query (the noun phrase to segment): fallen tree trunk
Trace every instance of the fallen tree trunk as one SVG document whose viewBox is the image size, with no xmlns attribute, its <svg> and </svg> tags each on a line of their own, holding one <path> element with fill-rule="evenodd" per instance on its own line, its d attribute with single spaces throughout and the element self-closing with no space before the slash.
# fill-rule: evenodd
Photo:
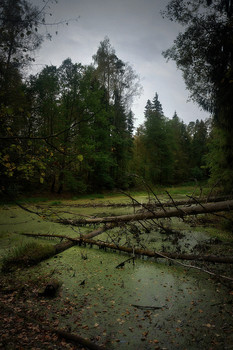
<svg viewBox="0 0 233 350">
<path fill-rule="evenodd" d="M 80 242 L 83 240 L 81 237 L 79 241 L 75 240 L 71 240 L 70 238 L 66 236 L 52 235 L 41 234 L 40 236 L 51 237 L 55 237 L 63 239 L 67 239 L 68 241 L 60 243 L 56 245 L 55 246 L 55 254 L 58 254 L 70 248 L 79 242 Z M 83 237 L 85 237 L 85 239 L 90 239 L 102 233 L 115 227 L 115 225 L 113 224 L 107 224 L 100 228 L 91 232 Z M 26 233 L 25 235 L 27 235 Z"/>
<path fill-rule="evenodd" d="M 58 244 L 55 245 L 55 253 L 54 255 L 58 254 L 70 248 L 76 244 L 78 244 L 73 242 L 73 241 L 68 240 L 68 241 Z"/>
<path fill-rule="evenodd" d="M 86 239 L 90 239 L 106 231 L 107 230 L 113 229 L 113 228 L 117 226 L 113 223 L 105 225 L 103 227 L 93 231 L 88 234 L 86 234 L 85 236 L 81 236 L 84 237 Z"/>
<path fill-rule="evenodd" d="M 181 260 L 185 260 L 202 261 L 216 263 L 225 263 L 229 264 L 233 263 L 233 256 L 225 256 L 205 255 L 183 254 L 174 253 L 168 252 L 159 252 L 151 250 L 144 249 L 134 248 L 123 246 L 119 246 L 113 243 L 109 243 L 90 239 L 87 239 L 83 237 L 79 238 L 71 238 L 67 236 L 56 235 L 42 234 L 38 234 L 24 233 L 23 235 L 34 237 L 53 237 L 64 238 L 70 240 L 70 245 L 67 249 L 71 246 L 73 246 L 77 244 L 81 245 L 83 243 L 97 246 L 103 249 L 107 248 L 113 250 L 122 251 L 130 254 L 134 254 L 140 256 L 145 256 L 159 258 L 168 258 Z M 67 242 L 63 242 L 64 247 L 68 246 Z"/>
<path fill-rule="evenodd" d="M 143 220 L 164 218 L 175 217 L 183 217 L 189 215 L 193 215 L 209 213 L 215 213 L 217 212 L 233 210 L 233 199 L 228 201 L 224 201 L 215 203 L 199 204 L 194 206 L 175 208 L 167 210 L 151 211 L 148 212 L 135 214 L 118 216 L 90 218 L 86 219 L 82 218 L 74 220 L 68 219 L 61 219 L 55 221 L 65 225 L 71 225 L 75 226 L 88 224 L 111 223 L 117 223 L 134 221 Z"/>
</svg>

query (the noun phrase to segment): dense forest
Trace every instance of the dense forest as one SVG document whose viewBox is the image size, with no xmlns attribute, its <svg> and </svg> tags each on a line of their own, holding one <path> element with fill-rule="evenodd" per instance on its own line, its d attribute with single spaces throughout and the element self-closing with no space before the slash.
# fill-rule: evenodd
<svg viewBox="0 0 233 350">
<path fill-rule="evenodd" d="M 187 28 L 176 40 L 174 46 L 163 53 L 166 58 L 174 60 L 182 71 L 187 86 L 193 99 L 203 108 L 209 111 L 212 116 L 208 121 L 197 120 L 186 125 L 179 117 L 175 110 L 173 116 L 165 116 L 155 87 L 155 96 L 150 96 L 145 107 L 144 123 L 134 130 L 134 117 L 131 107 L 133 99 L 139 95 L 141 87 L 139 77 L 132 67 L 119 58 L 107 37 L 100 43 L 91 65 L 77 63 L 68 58 L 59 66 L 46 66 L 37 74 L 28 76 L 25 69 L 33 60 L 33 52 L 40 47 L 44 38 L 38 30 L 46 21 L 44 12 L 33 6 L 26 0 L 5 1 L 0 4 L 0 24 L 1 28 L 0 49 L 1 68 L 0 73 L 0 137 L 1 141 L 0 162 L 1 185 L 3 190 L 42 190 L 60 193 L 67 191 L 81 193 L 136 186 L 141 178 L 154 185 L 176 184 L 196 179 L 222 184 L 228 190 L 232 188 L 233 157 L 232 132 L 232 59 L 232 4 L 227 1 L 201 1 L 206 12 L 200 14 L 195 2 L 181 2 L 177 11 L 178 1 L 171 1 L 164 16 L 176 21 Z"/>
</svg>

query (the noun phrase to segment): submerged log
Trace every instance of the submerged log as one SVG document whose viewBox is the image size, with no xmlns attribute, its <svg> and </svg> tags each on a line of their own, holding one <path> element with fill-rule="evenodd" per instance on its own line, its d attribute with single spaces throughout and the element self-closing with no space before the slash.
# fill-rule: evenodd
<svg viewBox="0 0 233 350">
<path fill-rule="evenodd" d="M 154 219 L 174 217 L 184 217 L 190 215 L 195 215 L 208 213 L 212 213 L 224 211 L 228 211 L 233 210 L 233 199 L 228 201 L 224 201 L 215 203 L 211 203 L 201 204 L 190 206 L 186 206 L 165 210 L 153 211 L 155 212 L 149 211 L 144 213 L 140 213 L 136 214 L 115 216 L 90 218 L 86 219 L 82 218 L 74 220 L 68 219 L 61 219 L 55 221 L 65 225 L 71 225 L 76 226 L 88 224 L 111 223 L 115 223 L 128 222 L 142 220 Z"/>
</svg>

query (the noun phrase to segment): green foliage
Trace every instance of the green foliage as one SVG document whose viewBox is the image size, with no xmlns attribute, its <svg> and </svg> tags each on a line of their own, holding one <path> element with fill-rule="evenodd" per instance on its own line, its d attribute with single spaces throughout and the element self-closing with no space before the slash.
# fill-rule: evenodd
<svg viewBox="0 0 233 350">
<path fill-rule="evenodd" d="M 32 242 L 16 248 L 12 248 L 7 255 L 3 258 L 2 271 L 5 272 L 10 272 L 15 269 L 23 267 L 27 267 L 38 264 L 41 261 L 48 258 L 54 254 L 55 252 L 54 247 L 50 245 L 44 245 L 37 243 Z"/>
<path fill-rule="evenodd" d="M 152 110 L 153 110 L 160 114 L 160 115 L 164 115 L 163 111 L 162 106 L 158 98 L 158 94 L 156 91 L 155 95 L 154 99 L 153 97 L 152 106 L 151 104 Z"/>
<path fill-rule="evenodd" d="M 45 202 L 49 201 L 49 199 L 45 197 L 35 197 L 31 198 L 21 198 L 18 200 L 16 201 L 21 204 L 30 203 L 34 204 L 35 203 Z"/>
<path fill-rule="evenodd" d="M 232 25 L 233 5 L 225 6 L 230 2 L 224 0 L 212 1 L 208 3 L 206 0 L 197 1 L 193 0 L 191 1 L 181 0 L 183 1 L 171 0 L 163 14 L 171 20 L 176 21 L 184 27 L 184 31 L 178 35 L 172 48 L 163 53 L 166 58 L 175 60 L 177 65 L 182 71 L 187 86 L 191 93 L 191 97 L 201 105 L 205 109 L 212 111 L 216 109 L 216 104 L 220 91 L 228 85 L 227 90 L 230 88 L 232 75 L 232 59 L 231 55 L 232 49 L 232 32 L 230 29 Z M 228 103 L 231 103 L 228 98 Z"/>
<path fill-rule="evenodd" d="M 27 186 L 29 182 L 37 173 L 42 183 L 44 178 L 43 162 L 39 153 L 34 151 L 31 139 L 31 133 L 34 122 L 31 117 L 30 109 L 31 100 L 27 93 L 23 79 L 24 69 L 33 59 L 31 56 L 34 50 L 38 48 L 41 44 L 43 36 L 38 33 L 38 23 L 45 23 L 44 19 L 47 5 L 41 10 L 33 6 L 27 0 L 3 0 L 0 4 L 0 67 L 0 128 L 1 146 L 0 163 L 1 185 L 8 189 L 17 183 L 18 186 L 24 182 Z"/>
<path fill-rule="evenodd" d="M 83 180 L 80 175 L 76 178 L 75 175 L 72 174 L 71 171 L 67 171 L 64 173 L 66 184 L 66 190 L 67 190 L 74 193 L 85 193 L 87 190 L 87 185 Z"/>
<path fill-rule="evenodd" d="M 233 229 L 232 222 L 231 218 L 227 219 L 222 219 L 221 223 L 221 227 L 222 229 L 227 231 L 233 233 Z"/>
<path fill-rule="evenodd" d="M 165 58 L 174 60 L 183 73 L 183 75 L 186 85 L 190 92 L 191 98 L 195 101 L 203 108 L 212 113 L 217 128 L 223 131 L 214 134 L 220 139 L 212 141 L 210 145 L 210 150 L 209 161 L 206 157 L 210 172 L 213 181 L 223 179 L 225 190 L 232 188 L 232 175 L 233 169 L 232 152 L 229 150 L 232 149 L 233 116 L 233 101 L 232 97 L 233 89 L 233 62 L 232 58 L 233 46 L 233 33 L 232 29 L 233 13 L 233 2 L 226 0 L 210 1 L 200 0 L 183 1 L 171 0 L 168 5 L 164 14 L 171 20 L 175 20 L 185 28 L 177 37 L 172 47 L 164 52 Z M 194 147 L 198 148 L 196 154 L 201 154 L 200 150 L 201 144 L 198 139 Z"/>
<path fill-rule="evenodd" d="M 173 183 L 180 183 L 188 179 L 190 175 L 190 145 L 192 141 L 188 134 L 187 130 L 187 126 L 180 120 L 176 112 L 175 112 L 172 120 L 168 122 L 168 126 L 170 138 L 170 144 L 172 155 L 172 161 L 173 165 L 172 174 L 173 180 L 172 178 Z"/>
<path fill-rule="evenodd" d="M 193 168 L 191 168 L 190 174 L 192 178 L 199 180 L 202 180 L 204 177 L 204 173 L 200 167 L 196 166 Z"/>
<path fill-rule="evenodd" d="M 131 164 L 131 171 L 143 178 L 150 183 L 159 185 L 172 183 L 177 184 L 186 181 L 190 178 L 194 178 L 198 180 L 203 180 L 206 176 L 206 170 L 203 169 L 204 161 L 203 157 L 207 151 L 207 130 L 206 123 L 197 121 L 187 126 L 180 120 L 176 112 L 171 120 L 159 113 L 157 109 L 163 110 L 158 98 L 157 92 L 153 104 L 149 99 L 145 108 L 145 123 L 139 127 L 134 138 L 133 160 Z M 157 107 L 154 106 L 156 100 Z"/>
<path fill-rule="evenodd" d="M 158 94 L 156 93 L 152 104 L 149 99 L 146 107 L 143 140 L 145 147 L 147 155 L 147 162 L 149 165 L 146 178 L 154 183 L 164 184 L 168 182 L 171 172 L 171 153 L 169 148 L 168 143 L 169 136 L 167 128 L 167 122 L 166 118 L 162 115 L 162 106 L 158 99 Z"/>
<path fill-rule="evenodd" d="M 224 188 L 226 192 L 232 191 L 233 185 L 233 146 L 232 135 L 227 130 L 221 129 L 217 127 L 214 127 L 210 136 L 208 144 L 209 153 L 205 156 L 206 165 L 209 170 L 211 175 L 210 180 L 210 184 L 214 185 L 218 183 L 220 185 Z"/>
</svg>

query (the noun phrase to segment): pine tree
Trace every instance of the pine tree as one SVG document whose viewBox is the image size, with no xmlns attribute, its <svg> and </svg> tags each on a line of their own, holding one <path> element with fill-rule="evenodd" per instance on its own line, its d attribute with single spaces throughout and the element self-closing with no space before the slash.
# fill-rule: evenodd
<svg viewBox="0 0 233 350">
<path fill-rule="evenodd" d="M 145 110 L 144 115 L 147 120 L 151 114 L 153 110 L 153 109 L 152 105 L 151 100 L 149 100 L 148 98 L 147 103 L 145 107 Z"/>
</svg>

